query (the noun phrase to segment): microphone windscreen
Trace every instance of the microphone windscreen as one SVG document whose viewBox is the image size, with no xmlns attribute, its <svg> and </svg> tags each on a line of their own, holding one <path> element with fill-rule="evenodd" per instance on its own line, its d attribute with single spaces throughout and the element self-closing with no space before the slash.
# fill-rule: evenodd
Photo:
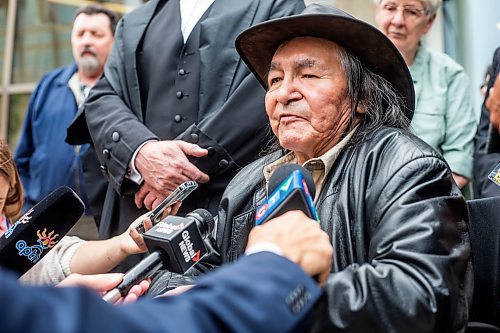
<svg viewBox="0 0 500 333">
<path fill-rule="evenodd" d="M 24 214 L 17 222 L 12 225 L 0 239 L 0 266 L 6 268 L 10 269 L 22 275 L 39 261 L 76 223 L 83 214 L 85 206 L 77 194 L 68 187 L 64 186 L 57 189 L 44 198 Z"/>
<path fill-rule="evenodd" d="M 280 186 L 285 179 L 293 172 L 297 170 L 300 171 L 306 183 L 308 189 L 312 198 L 316 197 L 315 196 L 316 187 L 313 179 L 311 174 L 308 170 L 301 166 L 297 164 L 293 163 L 288 163 L 282 165 L 275 170 L 272 174 L 269 180 L 268 189 L 268 193 L 271 193 Z"/>
<path fill-rule="evenodd" d="M 212 232 L 215 226 L 215 222 L 213 217 L 211 213 L 207 210 L 205 209 L 199 208 L 187 214 L 186 217 L 191 216 L 192 216 L 200 222 L 199 227 L 201 223 L 201 225 L 204 229 L 200 231 L 202 235 L 207 235 Z M 196 215 L 200 217 L 196 217 L 196 216 Z"/>
</svg>

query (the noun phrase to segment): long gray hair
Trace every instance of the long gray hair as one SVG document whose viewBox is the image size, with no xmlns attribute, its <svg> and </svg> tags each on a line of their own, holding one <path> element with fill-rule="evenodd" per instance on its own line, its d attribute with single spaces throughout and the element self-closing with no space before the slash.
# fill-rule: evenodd
<svg viewBox="0 0 500 333">
<path fill-rule="evenodd" d="M 404 113 L 405 104 L 403 100 L 399 97 L 390 83 L 384 78 L 372 72 L 354 56 L 341 46 L 338 46 L 338 58 L 344 71 L 347 82 L 347 93 L 349 100 L 351 115 L 350 124 L 345 132 L 347 133 L 356 125 L 354 122 L 358 108 L 362 108 L 364 112 L 357 132 L 353 139 L 353 143 L 366 140 L 370 134 L 382 126 L 409 129 L 410 121 Z"/>
</svg>

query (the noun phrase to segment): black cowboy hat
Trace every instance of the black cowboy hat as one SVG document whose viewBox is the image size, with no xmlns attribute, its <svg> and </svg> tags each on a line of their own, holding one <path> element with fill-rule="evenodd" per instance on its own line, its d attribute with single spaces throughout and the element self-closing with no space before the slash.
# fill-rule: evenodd
<svg viewBox="0 0 500 333">
<path fill-rule="evenodd" d="M 241 57 L 263 86 L 267 87 L 266 78 L 272 58 L 279 45 L 288 40 L 298 37 L 309 36 L 327 39 L 341 46 L 359 59 L 368 69 L 389 81 L 406 105 L 405 115 L 411 120 L 414 111 L 415 99 L 413 84 L 410 73 L 400 53 L 390 40 L 375 27 L 348 14 L 338 9 L 318 4 L 313 4 L 306 7 L 301 14 L 271 20 L 258 24 L 243 31 L 236 39 L 236 48 Z"/>
</svg>

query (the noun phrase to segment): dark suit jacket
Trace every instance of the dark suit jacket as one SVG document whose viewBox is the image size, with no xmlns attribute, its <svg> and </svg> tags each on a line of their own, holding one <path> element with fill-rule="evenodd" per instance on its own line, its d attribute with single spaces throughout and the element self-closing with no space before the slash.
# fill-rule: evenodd
<svg viewBox="0 0 500 333">
<path fill-rule="evenodd" d="M 264 90 L 242 62 L 235 49 L 234 42 L 237 35 L 245 29 L 259 22 L 300 12 L 304 7 L 303 0 L 248 0 L 244 1 L 216 0 L 207 16 L 200 23 L 199 121 L 192 124 L 176 138 L 189 142 L 195 134 L 199 145 L 204 148 L 213 147 L 210 156 L 192 159 L 194 164 L 210 176 L 211 181 L 184 200 L 184 208 L 191 206 L 196 197 L 214 197 L 209 207 L 198 206 L 215 212 L 224 188 L 238 169 L 257 158 L 268 140 L 268 122 L 264 107 Z M 124 199 L 133 210 L 133 195 L 139 187 L 126 178 L 128 164 L 135 150 L 146 140 L 159 138 L 144 125 L 144 110 L 141 105 L 137 67 L 137 51 L 143 36 L 154 15 L 156 9 L 164 0 L 152 0 L 124 17 L 117 27 L 114 47 L 107 61 L 104 76 L 92 89 L 84 109 L 68 132 L 68 140 L 75 143 L 89 139 L 84 115 L 103 170 L 117 193 L 126 197 L 120 201 L 120 211 Z M 132 215 L 127 213 L 127 221 L 120 221 L 119 233 L 140 213 L 136 208 Z M 176 110 L 164 110 L 172 113 L 172 118 Z"/>
<path fill-rule="evenodd" d="M 297 266 L 286 259 L 270 253 L 259 253 L 243 258 L 235 264 L 226 266 L 200 280 L 196 287 L 180 296 L 146 300 L 123 306 L 111 306 L 100 300 L 96 296 L 84 289 L 37 287 L 22 287 L 11 277 L 0 271 L 0 301 L 2 305 L 2 322 L 0 326 L 0 332 L 35 332 L 39 333 L 76 332 L 118 332 L 122 333 L 157 332 L 209 333 L 214 332 L 236 333 L 255 332 L 301 332 L 304 328 L 305 320 L 321 292 L 316 283 Z"/>
<path fill-rule="evenodd" d="M 500 134 L 490 125 L 489 118 L 489 112 L 483 102 L 480 121 L 475 139 L 474 186 L 474 198 L 483 198 L 487 197 L 500 196 L 500 187 L 488 179 L 488 175 L 500 161 Z M 492 74 L 488 86 L 488 92 L 485 98 L 485 102 L 489 95 L 489 90 L 493 85 L 497 76 L 500 72 L 500 48 L 497 48 L 494 54 L 492 65 Z"/>
</svg>

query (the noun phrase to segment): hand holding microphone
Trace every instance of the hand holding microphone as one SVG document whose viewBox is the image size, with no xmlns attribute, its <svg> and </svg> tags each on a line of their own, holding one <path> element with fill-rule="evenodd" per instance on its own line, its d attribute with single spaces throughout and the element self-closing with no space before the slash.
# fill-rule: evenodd
<svg viewBox="0 0 500 333">
<path fill-rule="evenodd" d="M 285 213 L 273 219 L 262 225 L 254 227 L 250 233 L 247 245 L 247 249 L 251 249 L 255 245 L 261 243 L 271 243 L 275 245 L 282 251 L 282 255 L 298 265 L 308 274 L 313 277 L 321 284 L 325 282 L 330 272 L 332 263 L 333 249 L 328 235 L 322 230 L 317 222 L 309 218 L 302 211 L 294 210 Z"/>
<path fill-rule="evenodd" d="M 203 240 L 209 235 L 214 226 L 214 222 L 213 218 L 209 212 L 203 209 L 197 209 L 183 217 L 169 216 L 157 224 L 143 235 L 147 248 L 151 253 L 124 275 L 122 283 L 105 295 L 103 299 L 110 303 L 114 303 L 121 297 L 127 293 L 130 287 L 142 280 L 149 277 L 161 268 L 177 273 L 183 274 L 190 268 L 203 258 L 208 251 Z"/>
<path fill-rule="evenodd" d="M 123 279 L 123 273 L 111 273 L 87 275 L 75 274 L 74 272 L 56 286 L 59 287 L 73 287 L 80 286 L 88 288 L 102 295 L 106 292 L 116 287 Z M 124 297 L 117 301 L 117 303 L 130 303 L 135 301 L 149 289 L 150 281 L 148 280 L 141 280 L 138 284 L 133 286 Z"/>
<path fill-rule="evenodd" d="M 327 234 L 321 230 L 317 213 L 313 201 L 316 189 L 311 174 L 304 168 L 296 164 L 284 164 L 274 171 L 269 181 L 268 187 L 269 197 L 256 211 L 256 226 L 251 231 L 247 245 L 247 250 L 257 243 L 272 243 L 278 246 L 284 256 L 296 263 L 306 272 L 312 276 L 320 283 L 325 282 L 331 269 L 333 249 Z"/>
</svg>

